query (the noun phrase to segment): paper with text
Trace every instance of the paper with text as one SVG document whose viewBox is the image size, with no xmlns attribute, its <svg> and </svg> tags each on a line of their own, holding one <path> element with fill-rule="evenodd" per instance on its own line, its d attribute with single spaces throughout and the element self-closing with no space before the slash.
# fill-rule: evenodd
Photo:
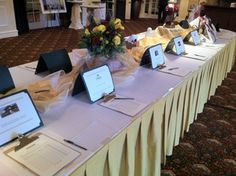
<svg viewBox="0 0 236 176">
<path fill-rule="evenodd" d="M 31 171 L 39 175 L 51 176 L 55 174 L 60 170 L 71 162 L 75 159 L 80 155 L 80 153 L 72 149 L 53 139 L 45 135 L 41 134 L 38 139 L 27 145 L 21 149 L 15 152 L 14 148 L 10 150 L 5 152 L 7 155 L 18 162 L 23 165 Z"/>
<path fill-rule="evenodd" d="M 116 111 L 123 113 L 132 117 L 139 113 L 140 111 L 144 109 L 147 105 L 138 101 L 130 99 L 122 99 L 122 98 L 126 98 L 124 97 L 117 96 L 120 97 L 121 99 L 111 99 L 110 101 L 106 102 L 101 102 L 100 105 Z"/>
<path fill-rule="evenodd" d="M 167 67 L 160 69 L 157 70 L 157 71 L 165 73 L 174 75 L 178 76 L 183 77 L 191 73 L 191 70 L 186 69 L 181 67 L 176 66 L 170 67 L 172 66 L 167 66 Z"/>
<path fill-rule="evenodd" d="M 93 103 L 104 96 L 104 94 L 108 94 L 114 91 L 114 86 L 111 74 L 109 69 L 107 65 L 105 65 L 88 71 L 84 73 L 83 74 L 82 76 L 90 98 Z"/>
<path fill-rule="evenodd" d="M 185 52 L 185 48 L 182 37 L 179 36 L 179 37 L 174 38 L 175 51 L 177 55 L 179 55 Z"/>
<path fill-rule="evenodd" d="M 191 32 L 191 36 L 193 41 L 195 45 L 199 45 L 201 42 L 201 40 L 197 30 L 195 30 Z"/>
<path fill-rule="evenodd" d="M 208 59 L 209 59 L 209 57 L 205 55 L 201 54 L 200 54 L 189 52 L 190 53 L 186 53 L 180 56 L 192 59 L 204 61 Z"/>
<path fill-rule="evenodd" d="M 165 63 L 164 54 L 162 49 L 162 45 L 160 44 L 158 45 L 157 45 L 153 47 L 149 48 L 149 51 L 151 60 L 151 64 L 153 69 L 158 67 L 159 66 L 164 64 Z"/>
</svg>

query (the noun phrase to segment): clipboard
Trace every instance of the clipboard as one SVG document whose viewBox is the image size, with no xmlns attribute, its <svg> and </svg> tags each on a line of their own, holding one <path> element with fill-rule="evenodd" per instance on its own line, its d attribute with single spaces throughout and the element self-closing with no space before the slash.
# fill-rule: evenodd
<svg viewBox="0 0 236 176">
<path fill-rule="evenodd" d="M 0 87 L 0 94 L 4 94 L 8 92 L 10 90 L 15 88 L 15 87 L 12 77 L 8 68 L 2 65 L 0 65 L 0 78 L 1 82 Z"/>
<path fill-rule="evenodd" d="M 68 73 L 72 71 L 72 64 L 68 54 L 66 50 L 64 49 L 58 49 L 60 50 L 55 50 L 51 52 L 42 54 L 40 55 L 37 66 L 35 72 L 35 74 L 41 73 L 46 71 L 50 71 L 48 72 L 51 73 L 61 70 L 63 70 L 67 73 Z"/>
<path fill-rule="evenodd" d="M 19 136 L 18 140 L 20 144 L 12 147 L 3 152 L 3 153 L 21 165 L 25 167 L 30 171 L 37 175 L 45 175 L 50 176 L 54 175 L 67 165 L 80 156 L 80 152 L 77 151 L 52 138 L 42 133 L 36 133 L 30 137 L 24 136 Z"/>
<path fill-rule="evenodd" d="M 79 73 L 75 81 L 74 86 L 72 92 L 72 96 L 74 96 L 82 92 L 86 91 L 86 89 L 84 83 L 82 79 L 81 73 Z"/>
</svg>

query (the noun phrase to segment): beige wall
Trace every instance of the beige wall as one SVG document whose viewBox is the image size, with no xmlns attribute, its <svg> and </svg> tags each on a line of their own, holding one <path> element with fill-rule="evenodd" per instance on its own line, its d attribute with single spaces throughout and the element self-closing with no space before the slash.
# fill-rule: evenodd
<svg viewBox="0 0 236 176">
<path fill-rule="evenodd" d="M 0 0 L 0 38 L 4 38 L 9 37 L 16 36 L 18 35 L 18 31 L 16 29 L 15 17 L 13 4 L 13 0 Z"/>
<path fill-rule="evenodd" d="M 185 19 L 185 18 L 187 15 L 188 14 L 189 0 L 181 0 L 180 2 L 179 11 L 179 15 L 176 19 L 177 21 L 181 21 L 181 20 Z"/>
<path fill-rule="evenodd" d="M 218 4 L 218 0 L 207 0 L 207 4 L 210 5 L 217 5 Z"/>
<path fill-rule="evenodd" d="M 177 21 L 179 21 L 185 19 L 186 15 L 187 17 L 189 7 L 192 5 L 196 4 L 200 4 L 199 3 L 200 0 L 181 0 L 180 3 L 179 14 L 179 18 L 178 16 Z M 207 1 L 207 5 L 216 5 L 218 4 L 218 0 L 205 0 Z"/>
</svg>

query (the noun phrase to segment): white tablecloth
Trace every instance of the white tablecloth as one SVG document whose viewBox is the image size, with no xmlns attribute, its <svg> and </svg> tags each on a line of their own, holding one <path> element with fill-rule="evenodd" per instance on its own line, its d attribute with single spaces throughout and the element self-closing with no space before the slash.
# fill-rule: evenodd
<svg viewBox="0 0 236 176">
<path fill-rule="evenodd" d="M 225 77 L 230 70 L 234 62 L 235 57 L 236 37 L 235 33 L 224 31 L 217 43 L 221 48 L 213 48 L 201 46 L 186 46 L 187 52 L 200 52 L 207 55 L 209 59 L 202 61 L 174 55 L 165 54 L 166 58 L 166 66 L 175 67 L 190 72 L 184 77 L 178 76 L 141 67 L 130 77 L 128 81 L 115 85 L 117 94 L 119 94 L 134 98 L 150 105 L 134 118 L 130 117 L 103 107 L 96 103 L 90 104 L 85 92 L 74 97 L 68 97 L 65 103 L 58 107 L 53 108 L 47 114 L 41 114 L 45 126 L 38 130 L 48 134 L 61 142 L 64 138 L 72 138 L 77 136 L 81 137 L 89 151 L 85 151 L 78 149 L 82 154 L 79 158 L 59 172 L 58 175 L 64 175 L 95 176 L 110 175 L 114 176 L 123 175 L 135 176 L 144 175 L 160 175 L 160 166 L 161 162 L 165 162 L 165 156 L 172 154 L 173 147 L 178 144 L 180 138 L 193 122 L 198 113 L 202 112 L 204 104 L 210 96 L 214 94 L 216 88 Z M 0 152 L 1 174 L 6 175 L 34 175 L 23 167 Z M 35 75 L 31 69 L 26 69 L 24 65 L 11 68 L 10 71 L 13 77 L 16 86 L 21 86 L 42 78 Z M 1 147 L 2 151 L 9 146 Z M 34 67 L 37 63 L 31 63 Z"/>
</svg>

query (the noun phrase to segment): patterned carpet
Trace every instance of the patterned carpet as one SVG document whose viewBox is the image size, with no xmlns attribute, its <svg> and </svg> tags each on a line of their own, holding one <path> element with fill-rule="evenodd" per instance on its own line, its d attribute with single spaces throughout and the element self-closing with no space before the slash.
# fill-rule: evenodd
<svg viewBox="0 0 236 176">
<path fill-rule="evenodd" d="M 56 49 L 65 48 L 69 53 L 73 49 L 78 47 L 80 36 L 80 30 L 76 30 L 63 27 L 59 27 L 57 28 L 49 28 L 37 30 L 33 30 L 28 33 L 21 35 L 21 36 L 3 39 L 0 39 L 0 64 L 10 67 L 33 61 L 38 60 L 39 54 L 47 52 L 52 51 Z M 158 23 L 156 19 L 141 19 L 143 20 L 129 21 L 124 21 L 125 31 L 126 36 L 130 35 L 134 33 L 139 33 L 145 31 L 149 27 L 156 28 Z"/>
<path fill-rule="evenodd" d="M 173 156 L 167 157 L 167 164 L 162 169 L 162 176 L 232 176 L 236 176 L 236 63 L 233 69 L 228 75 L 227 78 L 223 81 L 222 85 L 218 87 L 216 93 L 206 104 L 203 113 L 199 114 L 197 119 L 191 126 L 189 132 L 185 134 L 184 139 L 182 139 L 179 145 L 174 148 Z"/>
<path fill-rule="evenodd" d="M 168 157 L 166 165 L 162 167 L 162 176 L 172 176 L 176 175 L 181 176 L 201 176 L 205 175 L 214 176 L 236 176 L 236 63 L 235 66 L 224 81 L 218 88 L 215 96 L 212 96 L 209 102 L 205 105 L 204 112 L 198 115 L 198 119 L 192 124 L 188 133 L 186 133 L 184 139 L 181 140 L 180 145 L 176 146 L 172 156 Z M 4 39 L 0 39 L 0 64 L 6 65 L 10 67 L 33 61 L 38 59 L 39 54 L 61 48 L 66 48 L 68 52 L 77 47 L 80 37 L 80 31 L 60 27 L 58 28 L 52 28 L 35 30 L 21 36 Z M 157 20 L 152 20 L 148 20 L 126 21 L 124 24 L 126 29 L 124 34 L 128 35 L 145 31 L 149 27 L 155 28 L 157 25 Z"/>
</svg>

